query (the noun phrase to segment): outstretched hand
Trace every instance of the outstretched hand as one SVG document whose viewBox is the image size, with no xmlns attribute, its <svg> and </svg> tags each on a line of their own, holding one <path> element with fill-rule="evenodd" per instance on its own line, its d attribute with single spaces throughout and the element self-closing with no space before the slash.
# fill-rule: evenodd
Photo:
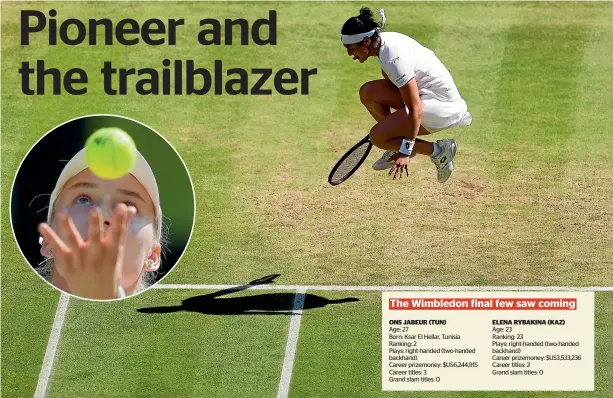
<svg viewBox="0 0 613 398">
<path fill-rule="evenodd" d="M 410 161 L 410 156 L 400 153 L 396 153 L 390 157 L 389 161 L 394 161 L 394 165 L 392 166 L 388 175 L 393 175 L 394 181 L 398 175 L 400 180 L 404 171 L 408 178 L 408 164 Z"/>
<path fill-rule="evenodd" d="M 87 240 L 83 239 L 69 215 L 64 212 L 58 212 L 57 216 L 58 222 L 57 232 L 53 230 L 47 223 L 39 224 L 39 230 L 56 260 L 54 264 L 54 269 L 66 282 L 70 293 L 80 297 L 94 299 L 114 299 L 120 297 L 118 289 L 122 272 L 128 225 L 136 212 L 135 208 L 120 204 L 115 208 L 110 227 L 105 231 L 102 214 L 97 207 L 90 210 L 89 214 Z"/>
</svg>

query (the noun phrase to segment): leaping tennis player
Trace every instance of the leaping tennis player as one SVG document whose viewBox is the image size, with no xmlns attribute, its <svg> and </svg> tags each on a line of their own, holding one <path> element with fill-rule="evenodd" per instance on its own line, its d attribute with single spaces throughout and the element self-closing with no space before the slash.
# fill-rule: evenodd
<svg viewBox="0 0 613 398">
<path fill-rule="evenodd" d="M 362 103 L 377 122 L 369 133 L 371 141 L 374 145 L 386 151 L 373 165 L 374 170 L 385 170 L 391 168 L 389 173 L 395 180 L 398 173 L 408 172 L 407 166 L 411 157 L 420 154 L 429 156 L 436 167 L 438 182 L 445 183 L 454 171 L 453 161 L 457 150 L 455 139 L 445 139 L 434 142 L 425 141 L 416 137 L 451 128 L 470 125 L 473 119 L 449 71 L 432 51 L 406 35 L 395 32 L 382 32 L 386 20 L 383 10 L 378 11 L 383 19 L 380 25 L 374 20 L 372 11 L 368 8 L 362 8 L 358 16 L 349 18 L 341 28 L 341 40 L 349 56 L 363 64 L 369 57 L 375 57 L 380 65 L 384 78 L 365 83 L 360 89 L 359 94 Z M 406 112 L 391 112 L 403 108 Z"/>
</svg>

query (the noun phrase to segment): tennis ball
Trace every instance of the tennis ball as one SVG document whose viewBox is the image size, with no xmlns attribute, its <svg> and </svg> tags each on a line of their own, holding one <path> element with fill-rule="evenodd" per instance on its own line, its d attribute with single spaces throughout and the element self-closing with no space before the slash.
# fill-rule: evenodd
<svg viewBox="0 0 613 398">
<path fill-rule="evenodd" d="M 104 179 L 117 179 L 122 177 L 131 171 L 136 162 L 136 147 L 131 137 L 125 132 L 118 128 L 111 127 L 100 129 L 93 133 L 88 139 L 86 143 L 85 154 L 85 159 L 90 170 L 97 176 Z"/>
</svg>

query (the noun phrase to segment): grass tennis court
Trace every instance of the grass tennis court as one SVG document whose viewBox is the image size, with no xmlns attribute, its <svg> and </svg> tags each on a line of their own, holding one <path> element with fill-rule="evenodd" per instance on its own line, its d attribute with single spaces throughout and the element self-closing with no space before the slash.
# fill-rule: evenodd
<svg viewBox="0 0 613 398">
<path fill-rule="evenodd" d="M 25 263 L 13 238 L 9 217 L 11 183 L 23 157 L 40 136 L 64 121 L 87 114 L 114 113 L 140 120 L 168 138 L 189 168 L 196 193 L 196 224 L 187 253 L 163 284 L 239 284 L 271 274 L 280 274 L 278 285 L 492 285 L 613 286 L 613 178 L 610 173 L 613 139 L 610 115 L 613 104 L 612 2 L 421 2 L 417 3 L 247 2 L 218 3 L 106 2 L 2 2 L 2 394 L 8 397 L 31 396 L 35 393 L 60 294 L 43 283 Z M 141 308 L 180 305 L 182 300 L 212 291 L 154 289 L 125 302 L 100 304 L 70 300 L 48 388 L 50 396 L 275 396 L 279 385 L 291 316 L 218 314 L 192 312 L 142 313 Z M 347 57 L 337 35 L 344 20 L 366 5 L 386 8 L 388 30 L 404 32 L 434 50 L 450 70 L 474 118 L 473 126 L 432 136 L 437 139 L 453 136 L 459 144 L 455 174 L 446 185 L 437 184 L 433 164 L 418 157 L 409 167 L 410 180 L 399 183 L 369 167 L 382 152 L 374 150 L 365 164 L 349 181 L 335 189 L 327 185 L 326 176 L 336 160 L 368 131 L 374 122 L 359 102 L 358 87 L 381 74 L 374 61 L 361 66 Z M 353 297 L 358 300 L 303 311 L 289 396 L 339 397 L 418 396 L 380 392 L 380 294 L 373 292 L 306 292 L 330 299 Z M 189 60 L 210 68 L 218 58 L 228 67 L 317 68 L 308 96 L 169 96 L 104 96 L 98 71 L 105 60 L 124 67 L 160 67 L 163 58 Z M 42 35 L 29 47 L 19 46 L 19 9 L 58 10 L 58 17 L 187 18 L 176 47 L 47 47 Z M 193 45 L 200 18 L 265 18 L 270 8 L 278 12 L 278 46 L 204 47 Z M 78 66 L 90 72 L 89 93 L 84 96 L 25 96 L 19 91 L 19 62 L 39 59 L 63 70 Z M 596 392 L 563 395 L 606 397 L 613 386 L 612 292 L 596 294 Z M 295 298 L 289 294 L 242 301 L 238 307 L 261 301 L 290 311 Z M 489 393 L 443 393 L 439 396 L 493 396 Z M 235 297 L 282 292 L 245 291 Z M 351 338 L 340 339 L 339 334 L 351 331 Z M 529 396 L 560 396 L 544 393 Z"/>
<path fill-rule="evenodd" d="M 78 396 L 85 391 L 91 396 L 162 396 L 277 397 L 294 297 L 292 291 L 258 290 L 234 293 L 194 305 L 172 312 L 142 313 L 142 309 L 181 306 L 181 301 L 211 294 L 211 290 L 155 290 L 113 307 L 71 300 L 66 315 L 64 328 L 56 356 L 53 374 L 48 386 L 49 396 Z M 312 291 L 307 289 L 289 391 L 289 397 L 381 397 L 423 396 L 423 392 L 381 392 L 381 331 L 380 318 L 381 296 L 378 292 L 350 291 Z M 613 385 L 613 378 L 609 370 L 612 364 L 613 347 L 611 340 L 613 293 L 596 293 L 595 346 L 596 393 L 563 393 L 565 397 L 606 396 Z M 499 392 L 465 393 L 439 392 L 427 394 L 440 397 L 525 396 L 552 397 L 561 396 L 561 392 L 523 393 Z M 233 314 L 221 315 L 211 314 L 223 306 L 233 308 Z M 250 313 L 266 306 L 268 315 Z M 322 305 L 327 300 L 348 300 L 352 301 Z M 228 302 L 214 304 L 214 300 Z"/>
</svg>

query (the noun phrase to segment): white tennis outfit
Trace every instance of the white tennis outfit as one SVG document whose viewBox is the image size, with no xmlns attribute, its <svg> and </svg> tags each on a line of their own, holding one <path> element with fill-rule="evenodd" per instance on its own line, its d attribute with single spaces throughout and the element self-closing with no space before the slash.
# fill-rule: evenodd
<svg viewBox="0 0 613 398">
<path fill-rule="evenodd" d="M 399 88 L 408 83 L 411 79 L 415 78 L 423 106 L 423 115 L 421 124 L 430 132 L 436 132 L 444 129 L 470 125 L 473 119 L 467 109 L 467 105 L 461 96 L 450 73 L 433 51 L 425 47 L 413 39 L 403 34 L 395 32 L 380 32 L 381 46 L 377 59 L 382 69 L 394 84 Z M 404 106 L 408 114 L 408 107 Z"/>
</svg>

